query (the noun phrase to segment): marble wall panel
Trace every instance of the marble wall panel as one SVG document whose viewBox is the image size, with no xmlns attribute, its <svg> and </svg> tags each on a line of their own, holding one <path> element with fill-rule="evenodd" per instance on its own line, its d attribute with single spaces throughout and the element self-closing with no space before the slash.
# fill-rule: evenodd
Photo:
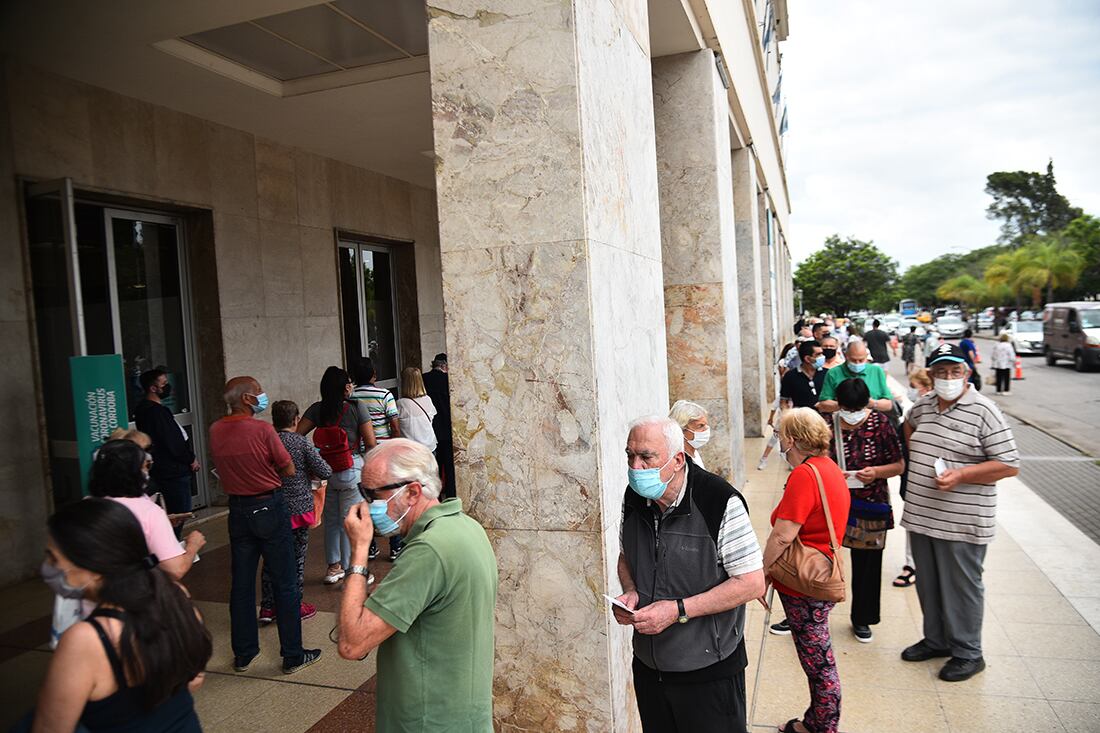
<svg viewBox="0 0 1100 733">
<path fill-rule="evenodd" d="M 47 179 L 70 177 L 75 181 L 87 182 L 93 179 L 94 165 L 91 142 L 91 128 L 87 87 L 68 79 L 9 62 L 5 66 L 11 121 L 11 139 L 20 143 L 13 146 L 15 171 L 19 174 Z"/>
<path fill-rule="evenodd" d="M 703 399 L 724 399 L 726 391 L 726 364 L 727 360 L 724 293 L 722 283 L 701 283 L 693 285 L 664 285 L 666 334 L 668 349 L 669 393 L 675 397 L 697 402 Z"/>
<path fill-rule="evenodd" d="M 587 312 L 587 271 L 583 243 L 575 242 L 443 253 L 444 292 L 448 308 L 448 343 L 456 355 L 450 371 L 456 449 L 463 455 L 464 470 L 458 473 L 459 491 L 484 526 L 532 529 L 592 529 L 598 526 L 599 500 L 593 491 L 595 411 Z M 524 438 L 518 438 L 516 419 L 522 416 Z"/>
<path fill-rule="evenodd" d="M 434 129 L 442 252 L 502 245 L 581 240 L 584 235 L 582 171 L 572 4 L 558 0 L 491 0 L 430 0 L 428 5 Z"/>
<path fill-rule="evenodd" d="M 322 317 L 307 317 L 304 321 L 304 331 L 306 346 L 306 362 L 299 368 L 294 370 L 292 385 L 302 399 L 298 404 L 302 410 L 319 398 L 319 384 L 324 371 L 331 365 L 343 365 L 342 342 L 339 319 L 336 315 Z"/>
<path fill-rule="evenodd" d="M 209 155 L 212 187 L 213 207 L 218 213 L 252 217 L 258 217 L 255 145 L 252 134 L 221 125 L 210 123 L 210 148 Z"/>
<path fill-rule="evenodd" d="M 256 138 L 255 143 L 256 175 L 259 218 L 265 220 L 293 224 L 298 224 L 298 196 L 294 149 L 260 138 Z"/>
<path fill-rule="evenodd" d="M 227 380 L 237 376 L 251 376 L 257 379 L 266 390 L 276 383 L 276 376 L 271 365 L 271 351 L 278 346 L 273 343 L 268 330 L 268 319 L 264 317 L 224 317 L 222 323 L 225 375 Z"/>
<path fill-rule="evenodd" d="M 209 207 L 212 202 L 212 184 L 209 154 L 210 144 L 210 126 L 202 119 L 157 106 L 154 110 L 154 128 L 156 147 L 156 194 L 165 198 L 187 204 Z"/>
<path fill-rule="evenodd" d="M 222 316 L 228 318 L 259 317 L 265 312 L 264 282 L 255 276 L 256 271 L 262 272 L 262 264 L 259 234 L 259 222 L 253 218 L 218 213 L 214 218 L 214 232 L 219 298 Z"/>
<path fill-rule="evenodd" d="M 660 210 L 658 206 L 654 116 L 643 112 L 653 109 L 653 88 L 648 55 L 628 30 L 630 24 L 618 11 L 628 7 L 647 19 L 645 4 L 627 0 L 617 4 L 606 0 L 575 0 L 577 56 L 584 170 L 585 216 L 586 236 L 590 239 L 619 247 L 653 259 L 660 258 Z"/>
<path fill-rule="evenodd" d="M 299 224 L 304 226 L 324 228 L 330 228 L 332 224 L 332 202 L 328 176 L 329 166 L 327 159 L 301 150 L 294 150 L 294 156 Z"/>
<path fill-rule="evenodd" d="M 381 182 L 382 197 L 381 201 L 382 227 L 379 232 L 385 231 L 387 236 L 397 239 L 410 240 L 414 239 L 414 230 L 412 218 L 409 184 L 387 176 L 383 176 Z"/>
<path fill-rule="evenodd" d="M 501 730 L 560 731 L 581 731 L 600 733 L 613 729 L 609 708 L 610 690 L 608 675 L 608 614 L 601 593 L 605 592 L 602 568 L 590 561 L 601 553 L 601 537 L 598 531 L 574 532 L 552 532 L 509 529 L 489 532 L 498 559 L 499 579 L 496 624 L 496 665 L 494 683 L 495 717 L 505 722 Z"/>
<path fill-rule="evenodd" d="M 760 286 L 762 266 L 760 260 L 758 229 L 757 189 L 754 160 L 750 150 L 744 148 L 733 151 L 731 158 L 733 177 L 736 255 L 740 314 L 741 334 L 742 393 L 745 437 L 762 437 L 765 418 L 763 412 L 768 406 L 765 390 L 764 370 L 771 367 L 764 363 L 764 344 L 765 314 Z"/>
<path fill-rule="evenodd" d="M 298 226 L 261 219 L 259 229 L 264 295 L 264 311 L 267 316 L 300 316 L 304 314 L 304 287 L 302 253 Z"/>
<path fill-rule="evenodd" d="M 303 276 L 304 307 L 306 316 L 339 316 L 336 245 L 333 229 L 301 226 L 299 230 Z"/>
<path fill-rule="evenodd" d="M 145 192 L 154 189 L 156 178 L 156 159 L 153 106 L 142 101 L 89 86 L 87 93 L 88 98 L 94 185 L 122 192 Z"/>
<path fill-rule="evenodd" d="M 442 281 L 442 267 L 439 243 L 439 233 L 434 191 L 411 187 L 410 202 L 415 253 L 416 283 L 423 368 L 427 368 L 429 360 L 437 353 L 447 351 L 444 323 L 444 311 Z"/>
</svg>

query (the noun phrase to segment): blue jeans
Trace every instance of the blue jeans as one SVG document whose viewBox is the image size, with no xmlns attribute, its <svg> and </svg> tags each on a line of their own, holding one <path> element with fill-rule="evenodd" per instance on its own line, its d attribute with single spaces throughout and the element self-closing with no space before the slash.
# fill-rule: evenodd
<svg viewBox="0 0 1100 733">
<path fill-rule="evenodd" d="M 300 598 L 296 578 L 297 568 L 289 512 L 281 490 L 276 490 L 273 495 L 261 497 L 230 496 L 228 525 L 231 551 L 232 576 L 230 602 L 232 648 L 236 657 L 252 658 L 259 653 L 258 625 L 255 602 L 257 569 L 261 556 L 270 571 L 274 590 L 275 608 L 282 658 L 295 664 L 301 660 L 303 653 L 299 608 Z"/>
<path fill-rule="evenodd" d="M 323 522 L 326 560 L 329 565 L 340 564 L 346 570 L 350 561 L 350 543 L 343 526 L 343 521 L 352 507 L 364 500 L 358 489 L 363 463 L 362 456 L 355 456 L 353 467 L 339 472 L 333 472 L 329 479 L 323 514 Z"/>
</svg>

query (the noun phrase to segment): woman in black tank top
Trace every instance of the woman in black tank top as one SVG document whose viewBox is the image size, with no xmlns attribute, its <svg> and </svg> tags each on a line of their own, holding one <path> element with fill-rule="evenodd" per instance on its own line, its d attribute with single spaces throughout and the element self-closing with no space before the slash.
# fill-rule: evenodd
<svg viewBox="0 0 1100 733">
<path fill-rule="evenodd" d="M 195 733 L 201 730 L 191 694 L 201 683 L 203 670 L 212 653 L 211 638 L 182 587 L 156 567 L 157 559 L 149 553 L 138 519 L 122 505 L 105 499 L 86 499 L 61 508 L 50 518 L 44 575 L 56 591 L 82 592 L 84 598 L 98 602 L 96 610 L 82 623 L 77 623 L 62 635 L 40 692 L 32 729 L 36 733 L 81 730 L 118 733 Z M 176 630 L 172 635 L 163 632 L 164 627 Z"/>
</svg>

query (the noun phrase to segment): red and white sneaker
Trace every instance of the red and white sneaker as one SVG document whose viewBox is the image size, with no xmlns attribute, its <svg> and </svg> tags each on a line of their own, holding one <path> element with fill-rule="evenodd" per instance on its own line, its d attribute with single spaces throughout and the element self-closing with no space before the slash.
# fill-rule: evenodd
<svg viewBox="0 0 1100 733">
<path fill-rule="evenodd" d="M 261 625 L 265 625 L 270 624 L 275 621 L 275 613 L 274 609 L 266 608 L 261 608 L 259 614 L 258 620 Z"/>
<path fill-rule="evenodd" d="M 301 620 L 309 619 L 315 616 L 317 612 L 315 605 L 304 602 L 301 602 L 300 607 L 300 616 Z"/>
</svg>

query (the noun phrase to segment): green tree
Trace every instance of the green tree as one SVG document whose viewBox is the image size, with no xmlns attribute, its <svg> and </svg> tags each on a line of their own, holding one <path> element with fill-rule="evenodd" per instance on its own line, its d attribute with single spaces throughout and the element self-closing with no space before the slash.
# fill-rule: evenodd
<svg viewBox="0 0 1100 733">
<path fill-rule="evenodd" d="M 989 300 L 989 289 L 984 282 L 969 274 L 964 274 L 952 278 L 939 286 L 937 294 L 941 301 L 956 302 L 964 306 L 981 306 Z"/>
<path fill-rule="evenodd" d="M 987 217 L 1001 220 L 1001 242 L 1016 247 L 1021 246 L 1028 237 L 1055 232 L 1064 228 L 1074 219 L 1082 215 L 1081 209 L 1072 207 L 1067 199 L 1057 192 L 1052 160 L 1045 173 L 1022 171 L 1005 171 L 992 173 L 988 176 L 985 192 L 994 199 L 987 209 Z"/>
<path fill-rule="evenodd" d="M 1084 260 L 1078 252 L 1067 245 L 1060 233 L 1043 237 L 1032 237 L 1022 248 L 997 256 L 986 271 L 985 280 L 992 286 L 1006 287 L 1015 297 L 1018 310 L 1024 295 L 1029 295 L 1033 306 L 1041 305 L 1044 288 L 1048 302 L 1053 299 L 1054 288 L 1071 288 L 1075 286 L 1084 266 Z"/>
<path fill-rule="evenodd" d="M 1082 257 L 1083 265 L 1075 295 L 1086 297 L 1094 297 L 1100 294 L 1100 219 L 1089 215 L 1082 215 L 1071 222 L 1063 231 L 1064 240 Z"/>
<path fill-rule="evenodd" d="M 977 279 L 982 278 L 985 270 L 995 256 L 1007 250 L 1006 246 L 994 245 L 989 247 L 981 248 L 962 254 L 951 254 L 943 255 L 925 263 L 909 267 L 901 277 L 898 289 L 898 298 L 914 298 L 923 306 L 931 307 L 957 301 L 957 298 L 943 298 L 938 294 L 939 287 L 956 276 L 970 275 Z"/>
<path fill-rule="evenodd" d="M 799 264 L 794 277 L 795 287 L 802 289 L 805 306 L 812 312 L 827 311 L 843 317 L 856 308 L 864 307 L 889 293 L 897 278 L 897 263 L 882 252 L 869 241 L 862 241 L 850 238 L 842 239 L 836 234 L 826 238 L 824 247 Z"/>
</svg>

